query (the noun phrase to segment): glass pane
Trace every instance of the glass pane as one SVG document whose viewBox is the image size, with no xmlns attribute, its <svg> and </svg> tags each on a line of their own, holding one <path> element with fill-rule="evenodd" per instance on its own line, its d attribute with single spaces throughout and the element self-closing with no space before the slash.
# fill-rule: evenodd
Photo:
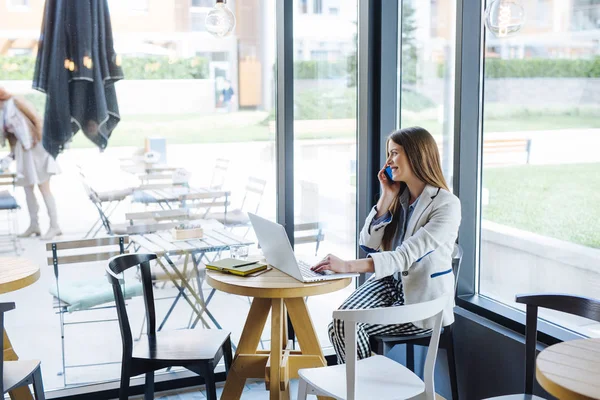
<svg viewBox="0 0 600 400">
<path fill-rule="evenodd" d="M 153 222 L 155 212 L 186 207 L 194 218 L 199 217 L 223 219 L 223 198 L 206 203 L 188 199 L 184 204 L 177 199 L 159 204 L 146 199 L 156 199 L 174 189 L 189 190 L 228 191 L 228 216 L 244 215 L 236 210 L 251 211 L 274 220 L 276 208 L 275 181 L 274 77 L 275 54 L 275 1 L 267 8 L 260 0 L 227 2 L 238 20 L 233 35 L 222 38 L 191 32 L 196 14 L 190 7 L 215 4 L 204 1 L 128 1 L 130 5 L 150 4 L 145 13 L 132 15 L 125 10 L 111 14 L 115 49 L 119 55 L 125 78 L 115 83 L 120 119 L 108 142 L 108 146 L 103 153 L 80 132 L 57 159 L 62 172 L 50 180 L 58 210 L 58 220 L 64 235 L 60 240 L 81 239 L 99 217 L 97 205 L 103 208 L 115 232 L 128 226 L 125 213 L 148 211 Z M 93 364 L 68 368 L 62 376 L 61 327 L 53 297 L 47 290 L 56 287 L 52 264 L 48 267 L 45 243 L 37 238 L 21 240 L 25 251 L 20 255 L 43 268 L 40 280 L 26 288 L 0 296 L 0 301 L 16 301 L 16 309 L 6 315 L 6 329 L 21 359 L 42 359 L 44 385 L 47 390 L 83 385 L 104 381 L 118 381 L 120 374 L 121 338 L 114 308 L 90 310 L 94 304 L 110 306 L 111 292 L 105 277 L 106 261 L 59 267 L 63 301 L 69 286 L 73 296 L 84 296 L 80 304 L 69 304 L 68 310 L 83 309 L 64 314 L 65 323 L 102 319 L 110 321 L 65 326 L 65 360 L 67 365 Z M 36 52 L 34 39 L 39 36 L 44 2 L 32 2 L 29 14 L 6 12 L 6 1 L 0 1 L 0 85 L 15 95 L 24 96 L 43 115 L 46 95 L 31 89 Z M 237 344 L 250 305 L 247 298 L 216 291 L 207 308 L 224 330 L 232 331 L 232 343 Z M 172 281 L 159 266 L 154 265 L 157 324 L 164 320 L 178 293 L 179 280 Z M 186 328 L 197 319 L 188 302 L 180 298 L 163 326 L 165 330 Z M 212 291 L 205 281 L 200 290 L 189 258 L 171 255 L 175 265 L 182 271 L 186 262 L 191 291 L 207 300 Z M 143 299 L 136 295 L 126 302 L 135 339 L 143 329 Z M 94 204 L 83 186 L 82 180 L 99 194 L 126 193 L 122 202 Z M 22 232 L 30 223 L 23 189 L 16 188 L 14 192 L 21 209 L 16 215 Z M 190 228 L 200 223 L 206 236 L 211 227 L 200 220 L 185 218 L 173 224 Z M 231 229 L 233 233 L 255 242 L 246 225 Z M 229 255 L 229 251 L 207 252 L 201 263 Z M 40 206 L 40 224 L 44 232 L 50 223 L 45 208 Z M 89 288 L 105 288 L 99 300 L 88 297 Z M 166 249 L 181 248 L 181 242 L 170 241 L 159 245 Z M 140 281 L 134 270 L 125 280 L 135 285 Z M 4 29 L 24 37 L 6 40 Z M 163 185 L 159 188 L 142 191 L 142 184 Z M 105 229 L 97 224 L 97 237 L 107 236 Z M 162 226 L 157 232 L 171 236 L 171 230 Z M 8 148 L 2 148 L 0 159 L 8 154 Z M 212 329 L 216 324 L 203 315 Z M 66 108 L 69 99 L 60 99 Z M 257 182 L 251 191 L 248 182 Z M 204 278 L 201 264 L 198 277 Z"/>
<path fill-rule="evenodd" d="M 355 259 L 356 244 L 356 116 L 357 88 L 356 84 L 357 30 L 357 0 L 339 2 L 339 15 L 311 14 L 295 13 L 294 22 L 294 120 L 294 164 L 295 224 L 317 223 L 319 228 L 297 233 L 296 238 L 311 236 L 313 240 L 295 246 L 296 254 L 310 264 L 329 253 L 348 259 Z M 328 325 L 331 321 L 332 311 L 337 308 L 353 289 L 353 285 L 343 290 L 330 294 L 309 298 L 307 303 L 322 347 L 331 347 L 328 335 Z M 310 1 L 315 7 L 320 6 L 321 2 Z"/>
<path fill-rule="evenodd" d="M 454 103 L 454 69 L 456 9 L 455 2 L 450 0 L 433 0 L 429 2 L 417 1 L 402 1 L 401 16 L 401 50 L 400 77 L 401 87 L 400 96 L 401 104 L 400 127 L 421 126 L 430 132 L 436 140 L 441 157 L 443 172 L 448 184 L 452 187 Z"/>
<path fill-rule="evenodd" d="M 597 222 L 600 217 L 600 154 L 597 150 L 600 142 L 600 96 L 598 32 L 597 27 L 600 4 L 596 1 L 570 1 L 521 1 L 528 17 L 521 31 L 513 37 L 499 38 L 486 31 L 484 83 L 483 160 L 480 293 L 515 307 L 514 298 L 516 293 L 560 292 L 595 297 L 600 293 L 600 239 Z M 600 325 L 563 314 L 543 314 L 559 324 L 590 335 L 600 335 Z"/>
</svg>

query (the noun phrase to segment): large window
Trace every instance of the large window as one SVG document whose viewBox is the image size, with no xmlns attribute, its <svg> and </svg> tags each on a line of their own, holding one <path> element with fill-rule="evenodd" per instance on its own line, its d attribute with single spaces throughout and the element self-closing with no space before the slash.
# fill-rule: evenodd
<svg viewBox="0 0 600 400">
<path fill-rule="evenodd" d="M 454 1 L 444 0 L 428 2 L 406 0 L 401 2 L 400 15 L 401 26 L 399 42 L 401 47 L 399 52 L 400 60 L 400 89 L 399 93 L 401 106 L 400 127 L 420 126 L 428 130 L 436 140 L 441 157 L 444 176 L 448 184 L 452 186 L 454 99 L 454 64 L 455 42 L 455 24 L 456 6 Z"/>
<path fill-rule="evenodd" d="M 356 67 L 357 45 L 357 1 L 346 1 L 340 4 L 340 15 L 330 16 L 298 13 L 294 20 L 294 43 L 302 43 L 303 51 L 296 53 L 294 60 L 294 160 L 295 224 L 313 225 L 312 234 L 321 235 L 318 241 L 294 246 L 298 255 L 309 262 L 331 253 L 346 259 L 356 258 L 356 206 L 357 74 Z M 345 290 L 308 299 L 308 304 L 322 347 L 331 347 L 327 327 L 331 319 L 332 311 L 337 308 L 353 289 L 353 284 Z"/>
<path fill-rule="evenodd" d="M 138 159 L 151 149 L 158 151 L 162 163 L 189 171 L 189 186 L 193 188 L 219 188 L 230 191 L 228 210 L 241 209 L 275 220 L 276 213 L 275 150 L 275 2 L 228 2 L 238 21 L 232 36 L 221 38 L 191 32 L 203 23 L 189 24 L 196 7 L 211 5 L 215 2 L 130 1 L 126 4 L 140 8 L 150 3 L 145 12 L 132 15 L 126 12 L 111 13 L 115 47 L 121 58 L 125 79 L 115 83 L 121 120 L 113 132 L 106 150 L 102 153 L 79 131 L 67 150 L 56 158 L 63 172 L 50 182 L 56 199 L 63 240 L 82 238 L 99 214 L 82 187 L 80 171 L 84 172 L 87 183 L 97 192 L 112 191 L 140 186 L 143 174 L 125 172 L 120 163 Z M 110 321 L 65 326 L 65 363 L 72 366 L 62 375 L 60 322 L 48 289 L 54 286 L 53 267 L 47 265 L 45 243 L 36 238 L 22 240 L 25 251 L 21 254 L 42 267 L 42 276 L 35 285 L 3 296 L 2 301 L 16 301 L 17 309 L 6 316 L 7 330 L 14 347 L 22 359 L 42 359 L 44 387 L 49 391 L 70 387 L 120 379 L 121 339 L 114 309 L 99 311 L 84 310 L 65 315 L 67 322 L 105 319 Z M 24 96 L 43 114 L 45 96 L 31 89 L 35 52 L 26 56 L 9 56 L 11 46 L 36 45 L 30 37 L 39 37 L 43 1 L 31 2 L 39 19 L 21 20 L 21 26 L 7 28 L 25 36 L 7 44 L 2 40 L 4 27 L 0 26 L 0 63 L 1 85 L 14 94 Z M 232 332 L 232 342 L 237 345 L 249 307 L 248 298 L 216 292 L 207 306 L 222 328 Z M 173 283 L 165 280 L 154 285 L 158 322 L 164 319 L 178 292 Z M 78 281 L 92 276 L 107 284 L 104 274 L 105 261 L 91 265 L 62 270 L 60 281 Z M 181 298 L 167 320 L 164 329 L 187 328 L 193 319 L 190 306 Z M 110 217 L 112 224 L 126 223 L 125 213 L 157 209 L 156 205 L 145 205 L 128 196 Z M 135 296 L 126 302 L 135 338 L 143 327 L 143 298 Z M 16 196 L 23 209 L 19 213 L 19 225 L 23 231 L 29 223 L 23 190 L 17 187 Z M 232 231 L 256 243 L 253 233 L 243 226 Z M 44 230 L 49 224 L 43 206 L 40 221 Z M 205 283 L 198 291 L 208 297 L 212 289 Z M 214 214 L 223 210 L 219 206 L 210 209 Z M 326 242 L 335 243 L 333 234 Z M 314 251 L 315 243 L 306 246 Z M 230 256 L 227 250 L 219 256 Z M 85 368 L 76 365 L 95 364 Z M 178 5 L 188 4 L 182 11 Z M 5 147 L 1 158 L 9 152 Z M 247 182 L 253 182 L 251 191 Z"/>
<path fill-rule="evenodd" d="M 523 1 L 526 15 L 531 15 L 517 36 L 498 38 L 486 30 L 484 59 L 483 122 L 483 158 L 480 275 L 480 293 L 515 307 L 514 298 L 516 293 L 559 292 L 596 297 L 600 291 L 600 238 L 597 222 L 600 217 L 600 152 L 600 87 L 598 33 L 597 27 L 598 5 L 596 1 Z M 569 318 L 561 314 L 542 314 L 547 318 L 571 329 L 591 335 L 600 335 L 600 327 L 580 318 Z"/>
</svg>

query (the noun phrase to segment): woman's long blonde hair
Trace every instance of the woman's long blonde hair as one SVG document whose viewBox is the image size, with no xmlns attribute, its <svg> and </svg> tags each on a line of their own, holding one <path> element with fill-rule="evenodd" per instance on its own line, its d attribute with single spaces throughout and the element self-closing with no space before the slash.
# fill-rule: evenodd
<svg viewBox="0 0 600 400">
<path fill-rule="evenodd" d="M 408 127 L 391 133 L 387 141 L 386 147 L 388 147 L 390 140 L 403 148 L 410 166 L 415 176 L 423 182 L 432 186 L 449 190 L 442 172 L 439 151 L 434 138 L 428 131 L 420 127 Z M 392 220 L 385 230 L 382 242 L 382 248 L 385 252 L 391 250 L 393 238 L 398 228 L 401 204 L 400 203 L 400 196 L 406 188 L 406 183 L 401 182 L 401 186 L 398 196 L 394 201 L 390 209 L 393 215 Z M 386 153 L 389 155 L 389 147 Z"/>
</svg>

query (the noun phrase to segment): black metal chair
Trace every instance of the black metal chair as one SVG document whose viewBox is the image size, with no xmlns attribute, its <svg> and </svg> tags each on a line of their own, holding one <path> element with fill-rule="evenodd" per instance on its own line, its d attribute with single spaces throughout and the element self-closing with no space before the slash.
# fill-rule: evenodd
<svg viewBox="0 0 600 400">
<path fill-rule="evenodd" d="M 406 344 L 406 367 L 414 372 L 414 346 L 416 345 L 428 347 L 432 333 L 423 333 L 425 334 L 405 335 L 373 335 L 370 339 L 372 349 L 376 354 L 386 355 L 395 345 L 402 344 Z M 458 389 L 454 349 L 453 334 L 453 325 L 442 327 L 442 332 L 440 336 L 439 349 L 446 349 L 452 396 L 454 400 L 458 400 Z M 459 244 L 455 244 L 452 259 L 452 266 L 455 278 L 455 294 L 462 260 L 463 251 Z"/>
<path fill-rule="evenodd" d="M 4 361 L 4 352 L 0 352 L 0 394 L 4 394 L 17 388 L 31 384 L 33 385 L 35 400 L 44 400 L 45 398 L 41 372 L 40 360 L 30 360 Z M 0 303 L 0 331 L 4 331 L 4 313 L 15 308 L 15 302 Z"/>
<path fill-rule="evenodd" d="M 565 294 L 524 294 L 516 296 L 516 303 L 526 304 L 526 333 L 525 356 L 525 393 L 493 397 L 488 400 L 544 400 L 540 397 L 533 395 L 533 388 L 535 377 L 535 367 L 537 335 L 538 307 L 546 308 L 579 316 L 600 322 L 600 300 L 584 297 Z"/>
<path fill-rule="evenodd" d="M 214 370 L 220 359 L 224 357 L 226 374 L 229 370 L 232 360 L 230 333 L 219 330 L 194 329 L 156 332 L 154 297 L 150 272 L 150 261 L 158 257 L 154 254 L 129 254 L 112 257 L 106 269 L 108 280 L 112 284 L 117 310 L 123 346 L 122 366 L 119 399 L 124 400 L 128 398 L 130 377 L 145 373 L 145 400 L 153 399 L 154 387 L 154 371 L 173 366 L 181 366 L 203 377 L 206 384 L 206 395 L 209 400 L 217 400 L 216 394 Z M 122 290 L 120 274 L 124 271 L 139 265 L 141 273 L 146 313 L 147 332 L 134 346 L 133 339 Z"/>
</svg>

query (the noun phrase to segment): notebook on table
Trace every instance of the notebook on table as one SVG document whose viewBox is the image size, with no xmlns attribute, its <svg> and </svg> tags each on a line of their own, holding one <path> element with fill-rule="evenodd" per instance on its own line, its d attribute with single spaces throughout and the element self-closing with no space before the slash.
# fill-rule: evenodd
<svg viewBox="0 0 600 400">
<path fill-rule="evenodd" d="M 267 268 L 267 264 L 263 262 L 257 261 L 228 258 L 217 260 L 206 264 L 207 269 L 219 271 L 224 273 L 228 273 L 240 276 L 246 276 L 265 269 Z"/>
</svg>

